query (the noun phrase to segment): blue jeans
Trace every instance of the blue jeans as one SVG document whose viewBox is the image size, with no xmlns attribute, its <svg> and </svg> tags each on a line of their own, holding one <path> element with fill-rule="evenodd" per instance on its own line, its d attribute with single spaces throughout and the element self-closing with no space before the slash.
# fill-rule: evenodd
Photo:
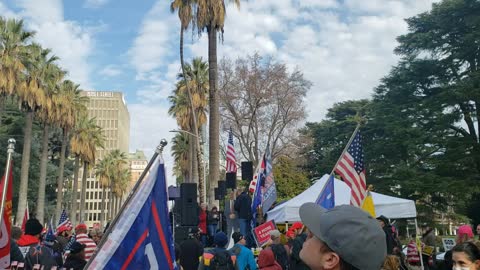
<svg viewBox="0 0 480 270">
<path fill-rule="evenodd" d="M 241 219 L 239 218 L 238 220 L 240 229 L 240 233 L 246 237 L 250 230 L 250 221 L 246 219 Z"/>
<path fill-rule="evenodd" d="M 217 224 L 210 224 L 208 225 L 207 226 L 208 234 L 213 237 L 215 235 L 217 228 Z"/>
</svg>

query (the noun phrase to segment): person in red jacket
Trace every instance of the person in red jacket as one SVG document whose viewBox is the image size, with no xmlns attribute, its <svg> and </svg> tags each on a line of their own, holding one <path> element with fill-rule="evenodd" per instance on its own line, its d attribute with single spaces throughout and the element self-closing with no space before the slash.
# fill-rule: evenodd
<svg viewBox="0 0 480 270">
<path fill-rule="evenodd" d="M 201 241 L 204 247 L 206 247 L 207 240 L 206 236 L 207 232 L 207 205 L 204 203 L 203 202 L 200 206 L 199 217 L 199 225 L 198 225 L 201 237 Z"/>
<path fill-rule="evenodd" d="M 275 259 L 273 252 L 269 249 L 265 249 L 260 252 L 258 259 L 258 265 L 260 270 L 282 270 L 282 268 Z"/>
</svg>

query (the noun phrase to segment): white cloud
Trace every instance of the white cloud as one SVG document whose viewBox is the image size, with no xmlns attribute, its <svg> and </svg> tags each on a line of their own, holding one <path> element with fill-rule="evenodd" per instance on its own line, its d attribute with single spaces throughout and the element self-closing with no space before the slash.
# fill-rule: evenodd
<svg viewBox="0 0 480 270">
<path fill-rule="evenodd" d="M 94 9 L 99 8 L 105 5 L 110 1 L 108 0 L 86 0 L 84 5 L 85 7 Z"/>
<path fill-rule="evenodd" d="M 109 65 L 105 67 L 99 72 L 102 75 L 109 77 L 114 77 L 119 75 L 123 73 L 121 69 L 118 67 L 113 65 Z"/>
<path fill-rule="evenodd" d="M 91 88 L 90 79 L 90 72 L 91 68 L 88 62 L 94 48 L 94 43 L 93 34 L 98 30 L 80 24 L 74 21 L 65 20 L 63 16 L 63 5 L 61 0 L 46 0 L 42 1 L 26 0 L 21 0 L 14 3 L 19 10 L 16 15 L 25 20 L 26 26 L 36 32 L 34 40 L 46 48 L 52 49 L 52 53 L 60 58 L 59 65 L 64 69 L 68 71 L 67 77 L 85 88 Z M 1 4 L 0 9 L 4 6 Z"/>
<path fill-rule="evenodd" d="M 164 150 L 163 155 L 168 175 L 168 185 L 175 184 L 175 180 L 172 176 L 173 164 L 173 159 L 170 153 L 171 140 L 175 134 L 168 131 L 175 129 L 176 123 L 174 119 L 170 117 L 167 117 L 168 108 L 164 106 L 153 106 L 145 104 L 131 104 L 127 106 L 130 113 L 130 150 L 135 151 L 136 149 L 143 150 L 148 157 L 152 156 L 161 139 L 166 139 L 169 143 Z"/>
<path fill-rule="evenodd" d="M 154 70 L 165 65 L 165 58 L 171 51 L 173 46 L 172 41 L 179 39 L 173 34 L 177 33 L 179 28 L 173 15 L 168 15 L 165 13 L 169 11 L 169 3 L 166 1 L 159 0 L 149 12 L 144 19 L 138 36 L 135 39 L 132 47 L 128 52 L 132 64 L 137 72 L 137 79 L 143 80 L 147 77 L 149 72 L 156 71 Z"/>
</svg>

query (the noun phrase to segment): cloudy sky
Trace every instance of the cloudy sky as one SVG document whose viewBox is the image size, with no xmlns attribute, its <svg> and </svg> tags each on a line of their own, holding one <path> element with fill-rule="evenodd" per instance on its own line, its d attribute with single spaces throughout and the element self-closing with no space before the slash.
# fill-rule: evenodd
<svg viewBox="0 0 480 270">
<path fill-rule="evenodd" d="M 36 31 L 36 41 L 52 50 L 59 57 L 61 66 L 68 70 L 70 78 L 87 90 L 120 91 L 125 93 L 131 118 L 130 149 L 142 149 L 150 154 L 161 138 L 170 139 L 173 134 L 168 131 L 176 128 L 175 121 L 167 116 L 168 103 L 166 99 L 173 87 L 175 76 L 179 71 L 178 39 L 179 25 L 177 16 L 170 13 L 168 0 L 68 0 L 0 0 L 0 15 L 24 19 L 29 28 Z M 332 103 L 345 100 L 369 97 L 381 78 L 399 58 L 392 53 L 396 44 L 395 37 L 408 31 L 403 19 L 428 10 L 434 0 L 251 0 L 242 2 L 239 10 L 233 6 L 228 6 L 224 38 L 224 43 L 218 46 L 219 57 L 225 56 L 234 58 L 258 51 L 262 55 L 272 55 L 292 68 L 299 67 L 313 84 L 306 100 L 309 121 L 320 121 Z M 186 57 L 207 56 L 207 44 L 206 35 L 199 38 L 188 33 L 186 39 Z"/>
</svg>

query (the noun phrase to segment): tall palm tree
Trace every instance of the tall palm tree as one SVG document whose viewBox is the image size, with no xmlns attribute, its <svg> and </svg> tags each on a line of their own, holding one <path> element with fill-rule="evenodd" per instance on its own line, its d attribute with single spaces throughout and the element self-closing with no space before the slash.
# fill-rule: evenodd
<svg viewBox="0 0 480 270">
<path fill-rule="evenodd" d="M 82 160 L 83 166 L 82 184 L 80 198 L 80 220 L 84 219 L 86 184 L 89 165 L 95 165 L 95 154 L 97 147 L 103 147 L 104 141 L 105 139 L 101 128 L 96 123 L 95 118 L 89 118 L 85 117 L 80 119 L 71 139 L 71 150 L 75 157 L 75 164 L 73 190 L 74 197 L 72 203 L 72 221 L 75 225 L 76 220 L 77 204 L 78 182 L 78 172 L 80 164 L 80 159 Z"/>
<path fill-rule="evenodd" d="M 209 182 L 210 186 L 209 195 L 209 201 L 213 203 L 214 197 L 214 189 L 219 179 L 220 166 L 219 125 L 220 119 L 219 106 L 219 102 L 217 90 L 217 32 L 223 33 L 226 14 L 225 4 L 225 0 L 197 0 L 196 25 L 199 33 L 205 31 L 208 33 L 208 54 L 209 76 Z M 239 7 L 241 0 L 231 0 Z"/>
<path fill-rule="evenodd" d="M 119 184 L 122 180 L 123 174 L 122 176 L 122 171 L 125 170 L 128 163 L 128 159 L 126 153 L 123 152 L 117 149 L 113 150 L 109 153 L 113 161 L 113 163 L 114 169 L 110 172 L 112 172 L 112 177 L 111 179 L 109 189 L 110 187 L 109 200 L 109 219 L 113 219 L 113 214 L 114 210 L 113 208 L 114 204 L 113 199 L 114 191 L 114 187 Z"/>
<path fill-rule="evenodd" d="M 82 117 L 86 117 L 87 111 L 86 105 L 88 102 L 88 97 L 81 95 L 81 91 L 78 84 L 75 84 L 69 80 L 63 81 L 58 90 L 58 94 L 54 96 L 54 101 L 59 117 L 58 125 L 62 130 L 62 142 L 60 154 L 59 171 L 57 182 L 57 195 L 55 216 L 57 221 L 59 218 L 62 210 L 63 194 L 64 170 L 67 146 L 69 142 L 69 134 L 77 122 Z"/>
<path fill-rule="evenodd" d="M 194 58 L 192 65 L 186 64 L 182 73 L 178 74 L 179 81 L 173 95 L 169 97 L 171 104 L 169 111 L 170 115 L 174 116 L 177 120 L 177 124 L 184 130 L 192 132 L 195 136 L 190 136 L 189 142 L 190 150 L 190 155 L 189 159 L 191 162 L 190 171 L 193 182 L 199 182 L 200 197 L 200 201 L 203 202 L 204 186 L 203 171 L 203 167 L 199 166 L 201 163 L 201 149 L 199 141 L 199 130 L 198 126 L 203 124 L 207 121 L 206 114 L 208 87 L 208 65 L 200 58 Z"/>
<path fill-rule="evenodd" d="M 45 191 L 47 171 L 48 153 L 49 148 L 48 143 L 50 125 L 55 124 L 59 119 L 59 115 L 57 112 L 57 106 L 55 106 L 54 97 L 58 92 L 59 85 L 65 74 L 59 67 L 51 63 L 47 68 L 44 79 L 44 86 L 46 97 L 44 106 L 38 111 L 37 116 L 43 125 L 42 140 L 42 148 L 40 164 L 40 175 L 38 187 L 37 210 L 37 219 L 43 224 L 44 220 L 45 200 Z"/>
<path fill-rule="evenodd" d="M 47 66 L 57 59 L 53 57 L 48 58 L 49 50 L 44 50 L 39 44 L 31 44 L 28 49 L 28 57 L 25 64 L 26 70 L 23 75 L 16 93 L 21 109 L 26 112 L 24 134 L 24 143 L 22 155 L 21 175 L 20 180 L 19 199 L 16 217 L 21 217 L 25 210 L 27 201 L 28 181 L 32 136 L 32 130 L 34 113 L 46 104 L 46 97 L 43 83 L 43 79 L 47 70 Z"/>
<path fill-rule="evenodd" d="M 118 177 L 113 186 L 113 192 L 115 197 L 115 201 L 116 201 L 113 214 L 117 215 L 121 206 L 123 194 L 127 191 L 128 185 L 130 181 L 131 175 L 129 168 L 125 167 L 120 169 L 118 173 Z"/>
<path fill-rule="evenodd" d="M 172 140 L 171 153 L 174 159 L 174 165 L 173 172 L 177 180 L 177 185 L 189 178 L 189 171 L 191 162 L 188 161 L 191 156 L 189 156 L 190 148 L 191 141 L 189 141 L 190 136 L 189 136 L 184 133 L 177 133 Z"/>
<path fill-rule="evenodd" d="M 19 86 L 20 80 L 24 70 L 25 70 L 25 61 L 28 54 L 27 51 L 28 46 L 27 44 L 35 32 L 25 31 L 22 20 L 9 19 L 7 20 L 0 16 L 0 114 L 3 113 L 3 107 L 6 96 L 14 94 L 15 88 Z"/>
<path fill-rule="evenodd" d="M 102 188 L 101 206 L 100 221 L 102 227 L 103 227 L 105 220 L 105 208 L 106 188 L 110 185 L 112 174 L 110 171 L 114 169 L 112 165 L 113 161 L 111 157 L 107 154 L 100 162 L 96 164 L 95 169 L 95 173 L 99 181 L 100 185 Z"/>
</svg>

